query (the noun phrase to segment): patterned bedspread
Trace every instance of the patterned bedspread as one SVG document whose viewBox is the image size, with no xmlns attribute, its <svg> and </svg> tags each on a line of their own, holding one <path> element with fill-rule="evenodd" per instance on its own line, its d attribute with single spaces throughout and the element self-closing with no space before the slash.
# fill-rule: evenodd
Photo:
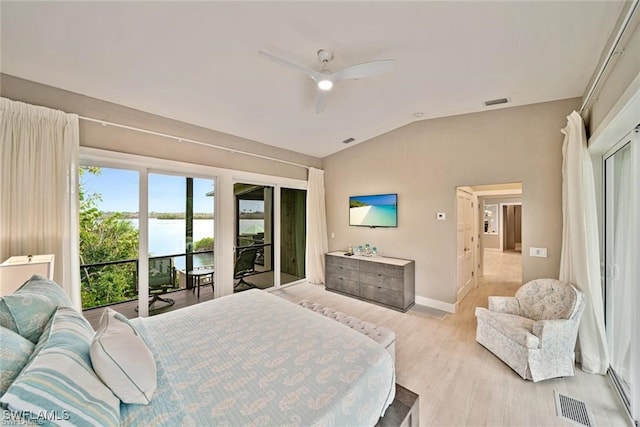
<svg viewBox="0 0 640 427">
<path fill-rule="evenodd" d="M 213 425 L 224 426 L 320 425 L 325 426 L 374 425 L 395 396 L 394 368 L 390 355 L 373 340 L 339 323 L 263 291 L 251 290 L 145 319 L 135 319 L 135 324 L 148 342 L 155 356 L 158 367 L 158 388 L 150 406 L 122 405 L 122 424 L 126 426 L 148 425 L 193 426 Z"/>
</svg>

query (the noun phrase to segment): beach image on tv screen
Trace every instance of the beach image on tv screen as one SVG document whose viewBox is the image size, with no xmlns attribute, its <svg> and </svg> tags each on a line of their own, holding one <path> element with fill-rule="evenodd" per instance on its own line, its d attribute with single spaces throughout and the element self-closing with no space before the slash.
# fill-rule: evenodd
<svg viewBox="0 0 640 427">
<path fill-rule="evenodd" d="M 397 227 L 397 194 L 388 194 L 386 195 L 353 196 L 349 198 L 349 207 L 350 225 L 368 226 L 375 227 Z"/>
</svg>

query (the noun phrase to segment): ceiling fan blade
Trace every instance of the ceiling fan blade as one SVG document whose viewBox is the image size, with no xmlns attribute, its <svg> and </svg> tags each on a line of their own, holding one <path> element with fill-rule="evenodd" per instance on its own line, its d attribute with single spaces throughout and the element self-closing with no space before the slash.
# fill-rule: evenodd
<svg viewBox="0 0 640 427">
<path fill-rule="evenodd" d="M 316 95 L 315 104 L 315 109 L 316 113 L 321 113 L 325 109 L 327 101 L 327 97 L 328 93 L 327 91 L 318 90 Z"/>
<path fill-rule="evenodd" d="M 311 68 L 287 59 L 281 57 L 277 55 L 270 52 L 261 49 L 258 53 L 263 56 L 273 61 L 281 64 L 287 66 L 295 68 L 306 73 L 316 82 L 326 77 L 325 75 Z"/>
<path fill-rule="evenodd" d="M 337 82 L 341 80 L 352 79 L 357 79 L 372 76 L 390 71 L 395 65 L 396 60 L 392 59 L 381 60 L 364 63 L 352 66 L 338 72 L 334 73 L 331 77 L 334 82 Z"/>
</svg>

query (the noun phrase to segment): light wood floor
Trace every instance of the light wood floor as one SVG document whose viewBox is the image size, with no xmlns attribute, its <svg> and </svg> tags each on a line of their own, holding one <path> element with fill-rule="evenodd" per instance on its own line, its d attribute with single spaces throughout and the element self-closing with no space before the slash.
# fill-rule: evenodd
<svg viewBox="0 0 640 427">
<path fill-rule="evenodd" d="M 521 252 L 509 251 L 502 252 L 495 250 L 485 250 L 483 256 L 484 267 L 483 272 L 485 281 L 493 283 L 509 283 L 519 285 L 522 279 L 522 269 L 521 260 L 522 256 Z"/>
<path fill-rule="evenodd" d="M 488 295 L 513 295 L 520 283 L 502 281 L 495 283 L 486 280 L 469 294 L 461 304 L 458 313 L 448 315 L 442 320 L 416 310 L 402 313 L 326 291 L 322 286 L 305 283 L 274 291 L 278 295 L 295 302 L 308 299 L 394 330 L 396 334 L 396 364 L 397 382 L 420 395 L 420 426 L 561 426 L 568 427 L 573 424 L 556 416 L 553 390 L 585 402 L 592 416 L 594 426 L 629 426 L 608 378 L 603 376 L 586 374 L 577 367 L 576 376 L 533 383 L 522 379 L 506 365 L 475 341 L 476 322 L 474 312 L 475 306 L 486 306 Z"/>
</svg>

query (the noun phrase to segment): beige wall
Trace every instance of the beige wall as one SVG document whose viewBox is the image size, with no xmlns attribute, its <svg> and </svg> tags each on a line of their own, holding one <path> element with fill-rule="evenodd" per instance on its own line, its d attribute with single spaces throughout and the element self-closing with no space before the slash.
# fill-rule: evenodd
<svg viewBox="0 0 640 427">
<path fill-rule="evenodd" d="M 177 121 L 100 100 L 7 75 L 0 74 L 0 95 L 10 99 L 61 110 L 66 112 L 116 123 L 209 143 L 237 150 L 250 152 L 309 166 L 320 167 L 321 163 L 320 159 Z M 174 140 L 109 126 L 104 127 L 99 124 L 80 120 L 80 146 L 105 149 L 120 152 L 174 160 L 190 163 L 306 180 L 307 169 L 244 155 L 183 142 L 179 143 Z"/>
<path fill-rule="evenodd" d="M 636 15 L 632 20 L 627 30 L 629 35 L 625 36 L 617 50 L 625 50 L 623 55 L 618 54 L 614 55 L 606 73 L 600 83 L 598 88 L 594 94 L 592 102 L 587 107 L 587 126 L 589 134 L 593 134 L 603 122 L 606 116 L 635 78 L 640 75 L 640 13 L 636 12 Z"/>
<path fill-rule="evenodd" d="M 414 259 L 416 263 L 416 292 L 418 296 L 446 303 L 456 303 L 456 239 L 455 198 L 457 186 L 521 182 L 523 187 L 522 201 L 523 205 L 522 231 L 523 235 L 523 277 L 525 281 L 540 277 L 558 277 L 562 227 L 561 198 L 562 128 L 566 126 L 566 116 L 580 106 L 580 98 L 417 122 L 324 158 L 327 215 L 330 250 L 345 249 L 347 245 L 368 242 L 379 247 L 382 255 Z M 399 227 L 394 229 L 350 227 L 348 223 L 348 196 L 355 195 L 398 192 Z M 548 258 L 528 257 L 529 246 L 548 247 Z M 436 212 L 446 212 L 447 221 L 436 221 Z"/>
</svg>

